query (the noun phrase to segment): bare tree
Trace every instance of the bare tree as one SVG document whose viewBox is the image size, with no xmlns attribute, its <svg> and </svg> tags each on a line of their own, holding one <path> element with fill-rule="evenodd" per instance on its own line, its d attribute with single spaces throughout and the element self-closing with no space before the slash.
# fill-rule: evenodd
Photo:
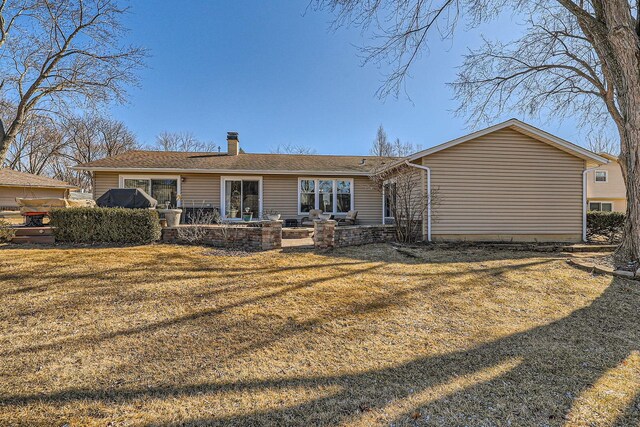
<svg viewBox="0 0 640 427">
<path fill-rule="evenodd" d="M 217 211 L 210 211 L 202 209 L 196 209 L 191 217 L 190 225 L 186 227 L 179 227 L 177 230 L 177 236 L 180 241 L 188 244 L 204 244 L 208 233 L 210 233 L 211 225 L 222 223 L 220 215 Z M 223 223 L 220 227 L 224 227 Z"/>
<path fill-rule="evenodd" d="M 393 220 L 397 241 L 404 243 L 415 242 L 422 234 L 422 221 L 426 220 L 429 203 L 434 218 L 438 199 L 436 189 L 432 189 L 430 198 L 424 183 L 424 171 L 401 163 L 395 167 L 390 168 L 383 162 L 375 166 L 370 178 L 376 188 L 384 195 L 385 209 Z M 414 144 L 397 139 L 392 143 L 385 141 L 384 152 L 386 157 L 403 157 L 420 150 Z M 374 149 L 379 147 L 379 138 L 374 141 Z"/>
<path fill-rule="evenodd" d="M 393 150 L 392 144 L 389 142 L 387 134 L 382 125 L 380 125 L 377 130 L 376 137 L 370 150 L 370 154 L 374 156 L 385 157 L 392 156 Z"/>
<path fill-rule="evenodd" d="M 199 152 L 212 152 L 217 151 L 218 147 L 215 143 L 208 141 L 201 141 L 191 132 L 171 132 L 165 131 L 157 135 L 154 148 L 158 150 L 165 151 Z"/>
<path fill-rule="evenodd" d="M 82 189 L 91 190 L 92 184 L 91 173 L 86 171 L 75 171 L 70 168 L 79 164 L 94 161 L 102 158 L 114 156 L 139 147 L 134 134 L 122 122 L 94 113 L 88 115 L 68 117 L 59 125 L 63 133 L 63 149 L 54 157 L 50 158 L 50 175 L 77 185 Z"/>
<path fill-rule="evenodd" d="M 125 31 L 120 20 L 127 11 L 117 0 L 77 0 L 61 1 L 39 0 L 1 0 L 0 6 L 0 89 L 2 98 L 16 106 L 1 118 L 7 127 L 0 126 L 0 163 L 4 162 L 10 147 L 27 124 L 30 113 L 36 111 L 41 115 L 55 116 L 82 105 L 124 100 L 125 85 L 136 83 L 135 70 L 141 66 L 146 52 L 142 48 L 121 45 L 121 38 Z"/>
<path fill-rule="evenodd" d="M 25 125 L 10 148 L 5 162 L 6 166 L 12 169 L 34 174 L 49 174 L 52 161 L 64 151 L 66 142 L 62 131 L 59 125 L 46 116 L 41 116 L 31 112 Z"/>
<path fill-rule="evenodd" d="M 396 167 L 390 169 L 381 166 L 370 175 L 371 180 L 376 188 L 384 194 L 385 206 L 389 216 L 385 221 L 392 220 L 394 227 L 397 241 L 403 243 L 409 243 L 417 241 L 422 235 L 422 222 L 427 220 L 427 213 L 431 204 L 432 221 L 435 217 L 439 203 L 438 189 L 432 188 L 430 198 L 424 183 L 424 173 L 420 170 L 401 163 Z"/>
<path fill-rule="evenodd" d="M 524 36 L 509 43 L 486 41 L 480 49 L 471 52 L 466 56 L 457 80 L 453 85 L 457 99 L 461 102 L 460 112 L 467 114 L 471 120 L 490 120 L 505 111 L 518 111 L 529 114 L 552 112 L 557 117 L 576 115 L 583 118 L 584 125 L 613 123 L 619 135 L 620 162 L 625 180 L 628 200 L 623 240 L 615 254 L 618 263 L 640 260 L 640 71 L 640 33 L 639 6 L 636 1 L 620 0 L 456 0 L 425 1 L 419 0 L 386 2 L 363 0 L 317 0 L 318 7 L 327 7 L 337 13 L 336 24 L 379 25 L 379 44 L 365 49 L 368 61 L 387 61 L 393 68 L 379 94 L 398 93 L 412 65 L 427 48 L 431 37 L 449 38 L 453 35 L 461 18 L 471 27 L 491 19 L 507 7 L 524 17 Z"/>
<path fill-rule="evenodd" d="M 370 150 L 371 155 L 381 157 L 404 157 L 419 151 L 422 147 L 409 142 L 403 142 L 397 137 L 393 142 L 389 141 L 388 135 L 381 124 L 378 128 L 377 133 Z"/>
<path fill-rule="evenodd" d="M 596 153 L 604 153 L 612 155 L 617 155 L 619 148 L 618 144 L 608 136 L 602 133 L 598 133 L 589 136 L 587 140 L 587 148 L 592 151 Z"/>
<path fill-rule="evenodd" d="M 307 146 L 288 143 L 283 144 L 279 144 L 276 148 L 271 150 L 271 153 L 278 154 L 306 154 L 304 155 L 316 154 L 316 150 L 312 148 Z"/>
</svg>

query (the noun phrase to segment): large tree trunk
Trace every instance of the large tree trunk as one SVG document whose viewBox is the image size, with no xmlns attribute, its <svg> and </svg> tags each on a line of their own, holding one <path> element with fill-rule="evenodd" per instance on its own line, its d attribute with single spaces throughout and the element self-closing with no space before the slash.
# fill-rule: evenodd
<svg viewBox="0 0 640 427">
<path fill-rule="evenodd" d="M 626 213 L 626 219 L 621 244 L 615 254 L 616 263 L 620 265 L 630 262 L 640 260 L 640 158 L 638 150 L 640 146 L 640 123 L 633 124 L 629 123 L 625 128 L 625 132 L 621 136 L 621 154 L 619 159 L 626 185 L 627 208 Z"/>
<path fill-rule="evenodd" d="M 6 160 L 8 152 L 10 146 L 10 142 L 8 140 L 2 120 L 0 120 L 0 168 L 2 168 Z"/>
<path fill-rule="evenodd" d="M 633 17 L 627 0 L 607 0 L 602 2 L 601 16 L 604 20 L 605 28 L 601 27 L 602 20 L 594 26 L 600 37 L 596 37 L 596 50 L 599 51 L 604 68 L 610 70 L 616 94 L 616 98 L 619 115 L 614 117 L 620 136 L 620 162 L 626 186 L 627 206 L 627 214 L 622 243 L 614 255 L 618 264 L 640 261 L 640 42 Z"/>
</svg>

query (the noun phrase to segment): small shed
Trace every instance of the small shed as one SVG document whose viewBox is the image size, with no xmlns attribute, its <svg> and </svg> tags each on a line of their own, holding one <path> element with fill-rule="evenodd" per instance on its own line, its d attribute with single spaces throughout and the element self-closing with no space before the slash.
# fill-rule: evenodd
<svg viewBox="0 0 640 427">
<path fill-rule="evenodd" d="M 19 210 L 16 198 L 61 198 L 66 197 L 71 190 L 77 189 L 77 187 L 63 181 L 43 176 L 20 172 L 5 168 L 0 168 L 0 211 L 7 210 Z"/>
</svg>

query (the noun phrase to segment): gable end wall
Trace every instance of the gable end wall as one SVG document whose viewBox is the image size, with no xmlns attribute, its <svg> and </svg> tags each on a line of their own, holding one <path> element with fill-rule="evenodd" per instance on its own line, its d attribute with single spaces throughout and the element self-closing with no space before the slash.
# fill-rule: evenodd
<svg viewBox="0 0 640 427">
<path fill-rule="evenodd" d="M 432 170 L 432 186 L 438 193 L 438 205 L 434 206 L 432 235 L 435 240 L 568 241 L 580 241 L 582 231 L 582 173 L 585 161 L 512 129 L 503 129 L 419 159 L 418 163 L 429 166 Z"/>
</svg>

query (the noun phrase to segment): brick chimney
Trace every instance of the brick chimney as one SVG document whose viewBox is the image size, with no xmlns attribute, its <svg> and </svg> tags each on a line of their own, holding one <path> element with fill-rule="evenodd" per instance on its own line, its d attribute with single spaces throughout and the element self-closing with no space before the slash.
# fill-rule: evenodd
<svg viewBox="0 0 640 427">
<path fill-rule="evenodd" d="M 238 132 L 227 132 L 227 142 L 228 146 L 227 155 L 233 156 L 237 156 L 239 154 L 240 150 L 239 143 Z"/>
</svg>

